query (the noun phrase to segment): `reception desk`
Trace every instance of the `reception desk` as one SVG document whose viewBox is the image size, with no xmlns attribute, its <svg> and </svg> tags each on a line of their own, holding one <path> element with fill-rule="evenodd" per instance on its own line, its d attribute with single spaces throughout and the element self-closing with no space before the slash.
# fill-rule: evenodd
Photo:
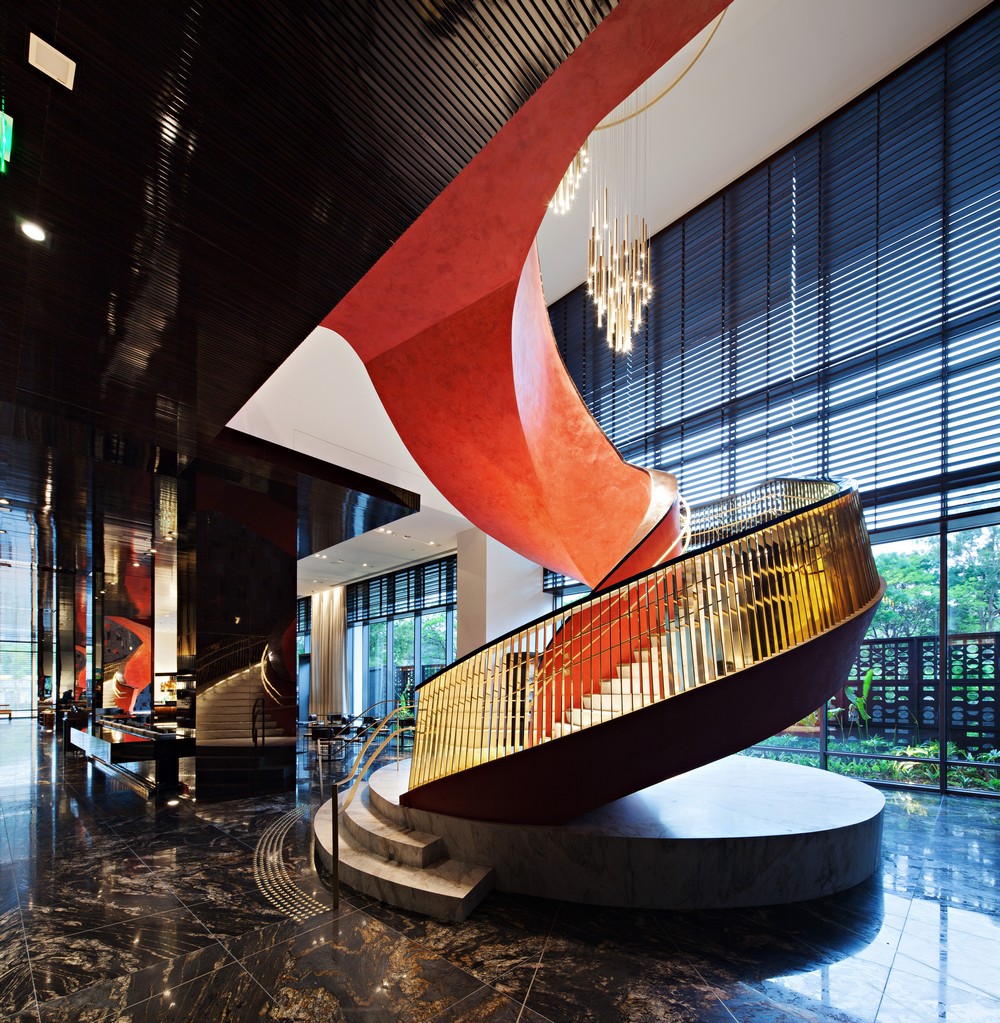
<svg viewBox="0 0 1000 1023">
<path fill-rule="evenodd" d="M 160 731 L 153 727 L 97 724 L 90 730 L 70 728 L 70 743 L 82 751 L 87 757 L 125 773 L 118 765 L 148 761 L 154 761 L 155 791 L 160 794 L 176 791 L 178 786 L 179 758 L 195 755 L 195 740 L 193 734 L 174 730 Z"/>
</svg>

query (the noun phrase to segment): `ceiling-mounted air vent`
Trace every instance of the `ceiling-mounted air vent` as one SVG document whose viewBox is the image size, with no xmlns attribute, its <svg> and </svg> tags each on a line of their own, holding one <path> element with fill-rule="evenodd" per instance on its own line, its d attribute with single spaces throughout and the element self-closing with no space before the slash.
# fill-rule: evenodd
<svg viewBox="0 0 1000 1023">
<path fill-rule="evenodd" d="M 73 89 L 76 67 L 76 63 L 31 32 L 29 39 L 29 63 L 44 73 L 69 89 Z"/>
</svg>

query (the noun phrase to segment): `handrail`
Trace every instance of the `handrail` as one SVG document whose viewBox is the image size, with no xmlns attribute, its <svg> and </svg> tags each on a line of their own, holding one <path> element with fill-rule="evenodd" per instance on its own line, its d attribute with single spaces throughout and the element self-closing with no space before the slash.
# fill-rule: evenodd
<svg viewBox="0 0 1000 1023">
<path fill-rule="evenodd" d="M 251 729 L 252 745 L 256 749 L 258 742 L 258 738 L 257 721 L 259 712 L 261 722 L 260 743 L 262 747 L 266 745 L 266 715 L 263 696 L 257 698 L 254 702 L 252 710 Z"/>
<path fill-rule="evenodd" d="M 366 741 L 357 757 L 349 775 L 337 785 L 343 785 L 350 781 L 363 765 L 364 758 L 367 750 L 390 720 L 399 715 L 402 708 L 396 706 L 390 713 L 380 720 Z M 371 706 L 373 707 L 380 705 L 376 703 Z M 391 701 L 378 701 L 384 703 Z"/>
<path fill-rule="evenodd" d="M 350 782 L 356 773 L 353 784 L 345 801 L 338 806 L 338 814 L 343 812 L 350 806 L 367 769 L 378 757 L 389 743 L 394 739 L 409 731 L 415 731 L 415 725 L 406 725 L 396 729 L 387 737 L 383 741 L 367 762 L 363 764 L 361 770 L 353 770 L 350 776 L 337 783 L 338 799 L 340 790 Z M 360 755 L 357 763 L 361 762 L 362 757 Z"/>
<path fill-rule="evenodd" d="M 772 480 L 727 500 L 692 509 L 692 548 L 683 556 L 541 618 L 485 646 L 422 684 L 411 774 L 411 788 L 600 723 L 736 673 L 817 636 L 850 617 L 875 596 L 879 583 L 856 488 L 828 481 Z"/>
<path fill-rule="evenodd" d="M 690 541 L 688 546 L 689 550 L 697 550 L 756 529 L 765 523 L 774 523 L 784 516 L 835 496 L 840 492 L 851 488 L 853 484 L 831 480 L 816 480 L 792 478 L 771 478 L 746 490 L 719 500 L 691 507 L 689 517 Z"/>
<path fill-rule="evenodd" d="M 631 577 L 585 595 L 559 609 L 555 614 L 548 612 L 470 652 L 466 657 L 449 665 L 415 685 L 413 693 L 419 693 L 423 688 L 450 671 L 464 660 L 471 658 L 500 643 L 515 639 L 526 630 L 532 629 L 560 616 L 567 619 L 571 613 L 596 598 L 608 595 L 644 578 L 649 572 L 643 571 Z M 768 521 L 775 525 L 784 518 L 822 503 L 839 492 L 855 489 L 852 481 L 808 480 L 773 478 L 740 493 L 749 495 L 775 485 L 790 484 L 789 495 L 794 494 L 796 484 L 812 484 L 815 489 L 808 498 L 800 492 L 796 494 L 796 501 L 782 511 L 775 507 L 769 510 L 774 517 L 770 519 L 758 515 L 759 522 Z M 753 525 L 741 529 L 734 521 L 726 537 L 707 541 L 704 529 L 697 530 L 694 520 L 696 512 L 709 518 L 716 509 L 722 515 L 732 500 L 728 498 L 691 507 L 684 501 L 681 508 L 687 508 L 688 518 L 686 527 L 682 524 L 682 550 L 679 556 L 662 564 L 672 564 L 688 553 L 693 553 L 755 531 Z"/>
<path fill-rule="evenodd" d="M 286 708 L 295 705 L 295 696 L 283 698 L 281 694 L 270 681 L 267 676 L 267 662 L 269 646 L 265 645 L 259 663 L 261 680 L 262 686 L 265 692 L 278 707 Z"/>
<path fill-rule="evenodd" d="M 387 705 L 391 705 L 399 709 L 397 701 L 390 699 L 385 699 L 376 702 L 356 715 L 351 715 L 349 720 L 354 721 L 370 716 L 369 712 L 380 706 Z"/>
</svg>

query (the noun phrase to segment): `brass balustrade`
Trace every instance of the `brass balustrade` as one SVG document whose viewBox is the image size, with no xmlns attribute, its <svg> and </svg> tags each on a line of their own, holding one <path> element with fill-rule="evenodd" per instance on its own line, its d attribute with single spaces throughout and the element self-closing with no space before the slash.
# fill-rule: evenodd
<svg viewBox="0 0 1000 1023">
<path fill-rule="evenodd" d="M 519 629 L 450 666 L 418 687 L 418 708 L 410 781 L 412 788 L 633 711 L 738 672 L 818 636 L 857 613 L 876 596 L 880 586 L 857 490 L 830 481 L 773 480 L 724 501 L 691 509 L 692 545 L 686 554 L 639 577 L 586 598 Z"/>
</svg>

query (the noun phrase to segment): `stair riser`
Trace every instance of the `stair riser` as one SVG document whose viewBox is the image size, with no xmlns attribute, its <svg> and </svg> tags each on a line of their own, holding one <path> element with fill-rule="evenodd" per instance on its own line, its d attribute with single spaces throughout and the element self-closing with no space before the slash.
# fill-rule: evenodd
<svg viewBox="0 0 1000 1023">
<path fill-rule="evenodd" d="M 439 836 L 426 835 L 407 829 L 401 829 L 362 801 L 360 795 L 340 816 L 340 822 L 358 843 L 380 856 L 411 867 L 424 868 L 444 857 L 444 842 Z"/>
<path fill-rule="evenodd" d="M 644 682 L 648 683 L 651 680 L 658 681 L 662 674 L 669 674 L 665 671 L 661 671 L 659 662 L 643 662 L 619 666 L 617 670 L 619 679 Z"/>
<path fill-rule="evenodd" d="M 460 922 L 466 919 L 493 887 L 492 871 L 467 895 L 461 898 L 442 895 L 366 873 L 354 856 L 355 863 L 347 860 L 342 847 L 338 869 L 339 878 L 354 888 L 381 901 L 400 908 L 450 922 Z"/>
<path fill-rule="evenodd" d="M 653 693 L 659 696 L 660 688 L 660 679 L 653 681 L 648 680 L 644 682 L 638 679 L 630 680 L 626 679 L 602 680 L 600 691 L 602 695 L 639 695 Z"/>
<path fill-rule="evenodd" d="M 404 809 L 398 804 L 385 799 L 375 789 L 369 788 L 368 793 L 369 803 L 374 811 L 395 825 L 407 828 L 408 824 L 404 815 Z"/>
<path fill-rule="evenodd" d="M 613 695 L 600 694 L 583 698 L 583 709 L 594 711 L 624 713 L 650 705 L 658 700 L 658 696 L 652 697 L 647 694 L 635 694 Z"/>
<path fill-rule="evenodd" d="M 611 719 L 619 715 L 608 712 L 574 709 L 572 709 L 565 714 L 566 723 L 583 727 L 590 727 L 603 721 Z"/>
</svg>

